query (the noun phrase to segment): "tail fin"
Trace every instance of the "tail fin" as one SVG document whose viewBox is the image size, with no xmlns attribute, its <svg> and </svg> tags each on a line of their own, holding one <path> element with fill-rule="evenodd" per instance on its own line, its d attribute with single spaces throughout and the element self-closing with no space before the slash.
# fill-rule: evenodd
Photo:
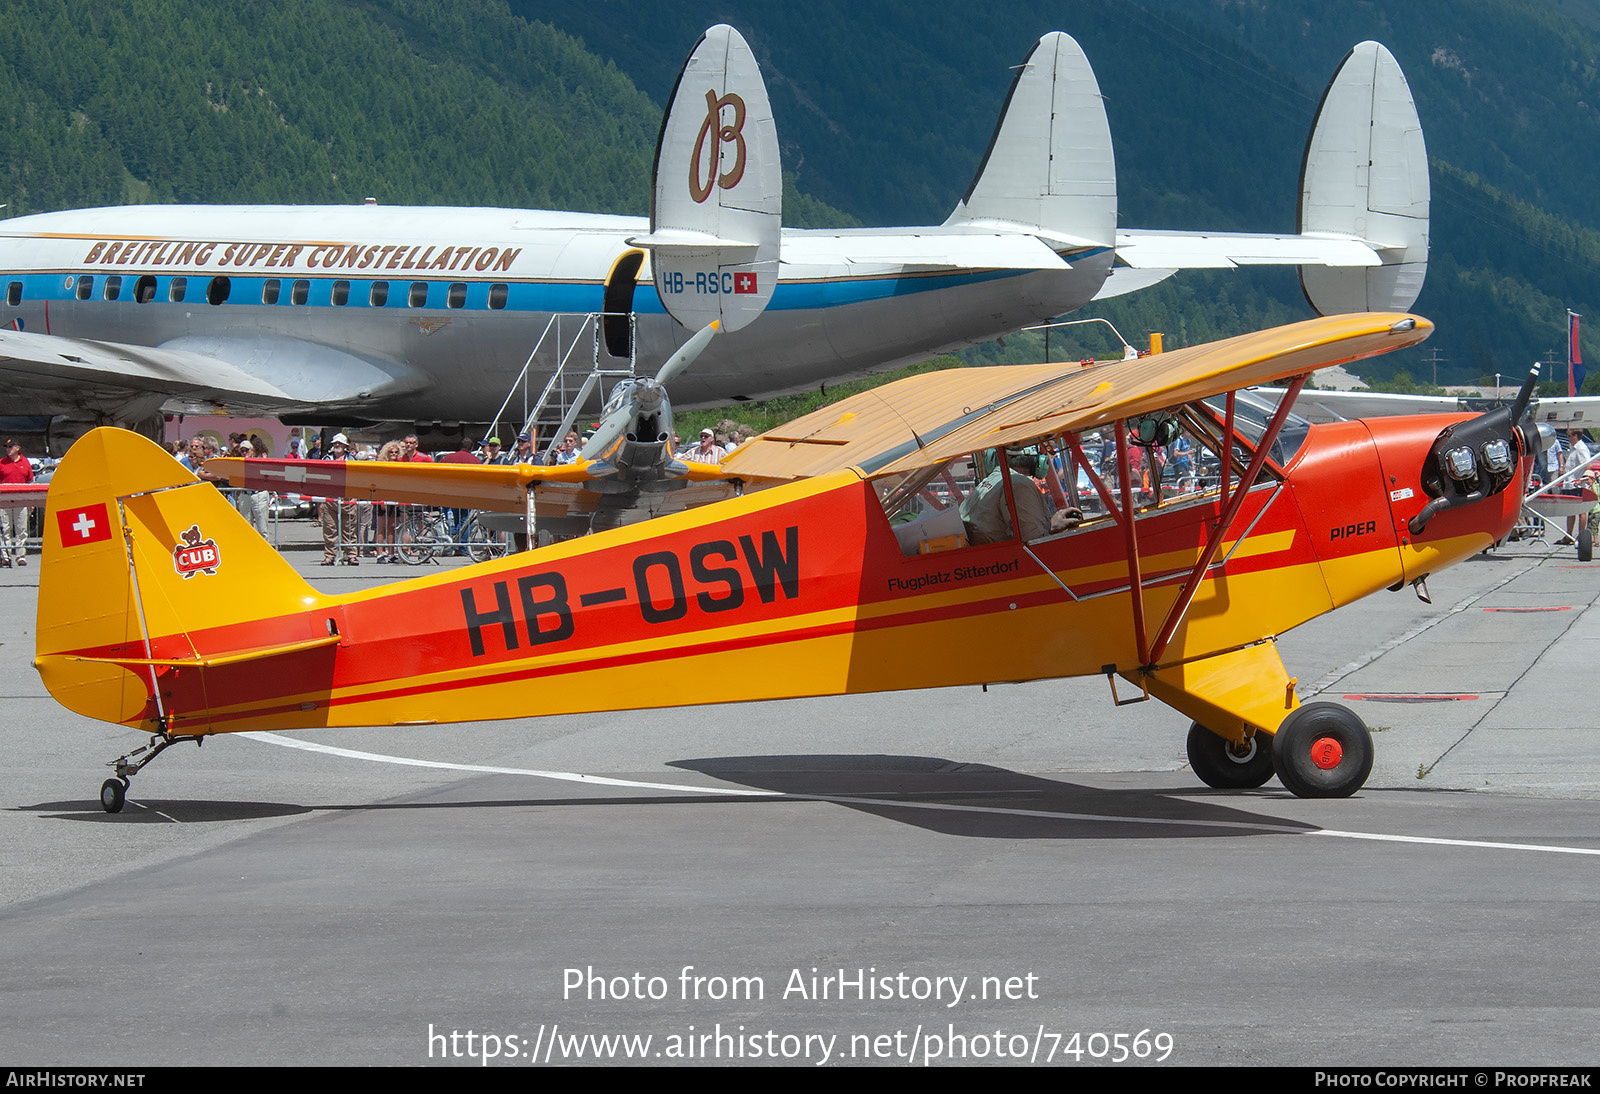
<svg viewBox="0 0 1600 1094">
<path fill-rule="evenodd" d="M 260 658 L 321 649 L 337 641 L 325 598 L 311 589 L 210 484 L 200 481 L 155 444 L 133 433 L 101 427 L 75 442 L 53 475 L 48 495 L 39 591 L 35 665 L 50 693 L 66 707 L 88 717 L 155 730 L 207 731 L 213 707 L 224 707 Z"/>
<path fill-rule="evenodd" d="M 656 289 L 669 313 L 688 330 L 697 331 L 716 319 L 724 332 L 738 330 L 762 313 L 776 286 L 780 251 L 782 179 L 775 123 L 762 77 L 749 46 L 734 28 L 719 24 L 706 31 L 684 64 L 664 115 L 654 166 L 650 234 L 629 240 L 630 244 L 650 248 Z"/>
<path fill-rule="evenodd" d="M 1363 267 L 1300 266 L 1300 279 L 1306 299 L 1321 314 L 1409 310 L 1422 288 L 1427 265 L 1430 191 L 1426 150 L 1414 100 L 1399 65 L 1384 46 L 1370 41 L 1357 45 L 1346 56 L 1327 87 L 1306 147 L 1301 174 L 1299 232 L 1351 236 L 1366 241 L 1378 251 L 1383 265 Z"/>
<path fill-rule="evenodd" d="M 1078 43 L 1066 33 L 1055 32 L 1040 38 L 1018 69 L 987 152 L 968 191 L 945 224 L 1026 231 L 1069 246 L 1112 247 L 1115 243 L 1117 202 L 1115 165 L 1108 120 L 1094 71 Z"/>
</svg>

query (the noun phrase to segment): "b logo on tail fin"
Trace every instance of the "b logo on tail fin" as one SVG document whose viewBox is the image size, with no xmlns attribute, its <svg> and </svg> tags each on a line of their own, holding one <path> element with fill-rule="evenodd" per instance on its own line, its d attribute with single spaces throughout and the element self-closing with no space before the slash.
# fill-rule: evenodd
<svg viewBox="0 0 1600 1094">
<path fill-rule="evenodd" d="M 745 102 L 738 94 L 730 93 L 719 98 L 713 89 L 706 92 L 708 112 L 699 132 L 690 164 L 689 180 L 691 196 L 696 203 L 704 203 L 710 196 L 714 185 L 723 189 L 735 188 L 743 177 L 747 152 L 743 131 L 746 115 Z M 718 173 L 724 143 L 732 143 L 736 145 L 735 163 L 726 172 Z M 705 149 L 706 139 L 712 135 L 716 138 L 711 149 L 706 180 L 701 180 L 701 169 L 706 160 Z M 721 124 L 721 113 L 726 107 L 734 110 L 734 121 L 729 125 Z"/>
</svg>

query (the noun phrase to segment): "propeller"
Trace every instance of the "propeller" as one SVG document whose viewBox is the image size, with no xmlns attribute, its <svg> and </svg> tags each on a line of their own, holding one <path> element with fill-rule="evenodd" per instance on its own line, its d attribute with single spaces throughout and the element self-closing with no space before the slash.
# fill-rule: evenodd
<svg viewBox="0 0 1600 1094">
<path fill-rule="evenodd" d="M 1515 480 L 1519 454 L 1536 460 L 1543 446 L 1539 433 L 1521 427 L 1520 421 L 1531 400 L 1541 366 L 1535 362 L 1511 407 L 1500 407 L 1444 429 L 1433 444 L 1423 470 L 1422 485 L 1432 499 L 1407 523 L 1412 535 L 1421 535 L 1433 517 L 1447 509 L 1469 504 L 1501 492 Z"/>
<path fill-rule="evenodd" d="M 640 378 L 620 383 L 610 398 L 603 418 L 580 453 L 582 458 L 591 460 L 603 457 L 620 440 L 625 436 L 638 418 L 654 414 L 667 401 L 664 389 L 669 382 L 683 373 L 703 352 L 720 329 L 721 320 L 713 319 L 698 331 L 663 364 L 654 378 Z"/>
</svg>

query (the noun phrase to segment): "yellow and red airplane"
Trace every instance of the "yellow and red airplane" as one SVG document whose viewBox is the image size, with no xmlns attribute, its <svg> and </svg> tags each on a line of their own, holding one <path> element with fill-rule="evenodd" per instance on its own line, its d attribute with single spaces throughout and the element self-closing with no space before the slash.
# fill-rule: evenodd
<svg viewBox="0 0 1600 1094">
<path fill-rule="evenodd" d="M 779 483 L 726 501 L 460 569 L 341 596 L 316 592 L 215 491 L 137 435 L 101 428 L 76 443 L 54 474 L 46 523 L 35 662 L 51 695 L 75 712 L 151 733 L 149 745 L 118 760 L 101 793 L 106 810 L 120 810 L 130 776 L 172 744 L 222 732 L 362 725 L 402 725 L 991 683 L 1106 673 L 1192 717 L 1188 751 L 1198 777 L 1214 787 L 1258 787 L 1276 774 L 1298 796 L 1348 796 L 1372 769 L 1372 738 L 1356 714 L 1328 702 L 1300 705 L 1273 636 L 1364 595 L 1417 581 L 1502 539 L 1515 522 L 1538 433 L 1518 426 L 1527 401 L 1488 413 L 1305 425 L 1287 412 L 1252 410 L 1238 388 L 1284 379 L 1297 389 L 1312 370 L 1416 344 L 1432 330 L 1425 318 L 1373 312 L 1323 318 L 1152 357 L 1108 363 L 975 368 L 920 375 L 855 396 L 747 442 L 720 471 Z M 1085 477 L 1102 512 L 1068 527 L 1035 523 L 1046 504 L 1024 474 L 983 474 L 985 457 L 1018 462 L 1018 445 L 1059 451 L 1070 483 Z"/>
</svg>

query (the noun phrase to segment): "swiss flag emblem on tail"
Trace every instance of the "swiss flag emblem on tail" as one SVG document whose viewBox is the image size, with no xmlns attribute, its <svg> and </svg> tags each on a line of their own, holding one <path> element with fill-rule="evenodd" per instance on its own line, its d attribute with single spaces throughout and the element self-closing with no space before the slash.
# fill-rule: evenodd
<svg viewBox="0 0 1600 1094">
<path fill-rule="evenodd" d="M 757 284 L 757 275 L 751 272 L 734 273 L 734 290 L 736 294 L 754 294 L 758 293 Z"/>
<path fill-rule="evenodd" d="M 111 539 L 111 525 L 105 504 L 99 503 L 56 513 L 62 545 L 66 547 L 77 546 Z"/>
</svg>

